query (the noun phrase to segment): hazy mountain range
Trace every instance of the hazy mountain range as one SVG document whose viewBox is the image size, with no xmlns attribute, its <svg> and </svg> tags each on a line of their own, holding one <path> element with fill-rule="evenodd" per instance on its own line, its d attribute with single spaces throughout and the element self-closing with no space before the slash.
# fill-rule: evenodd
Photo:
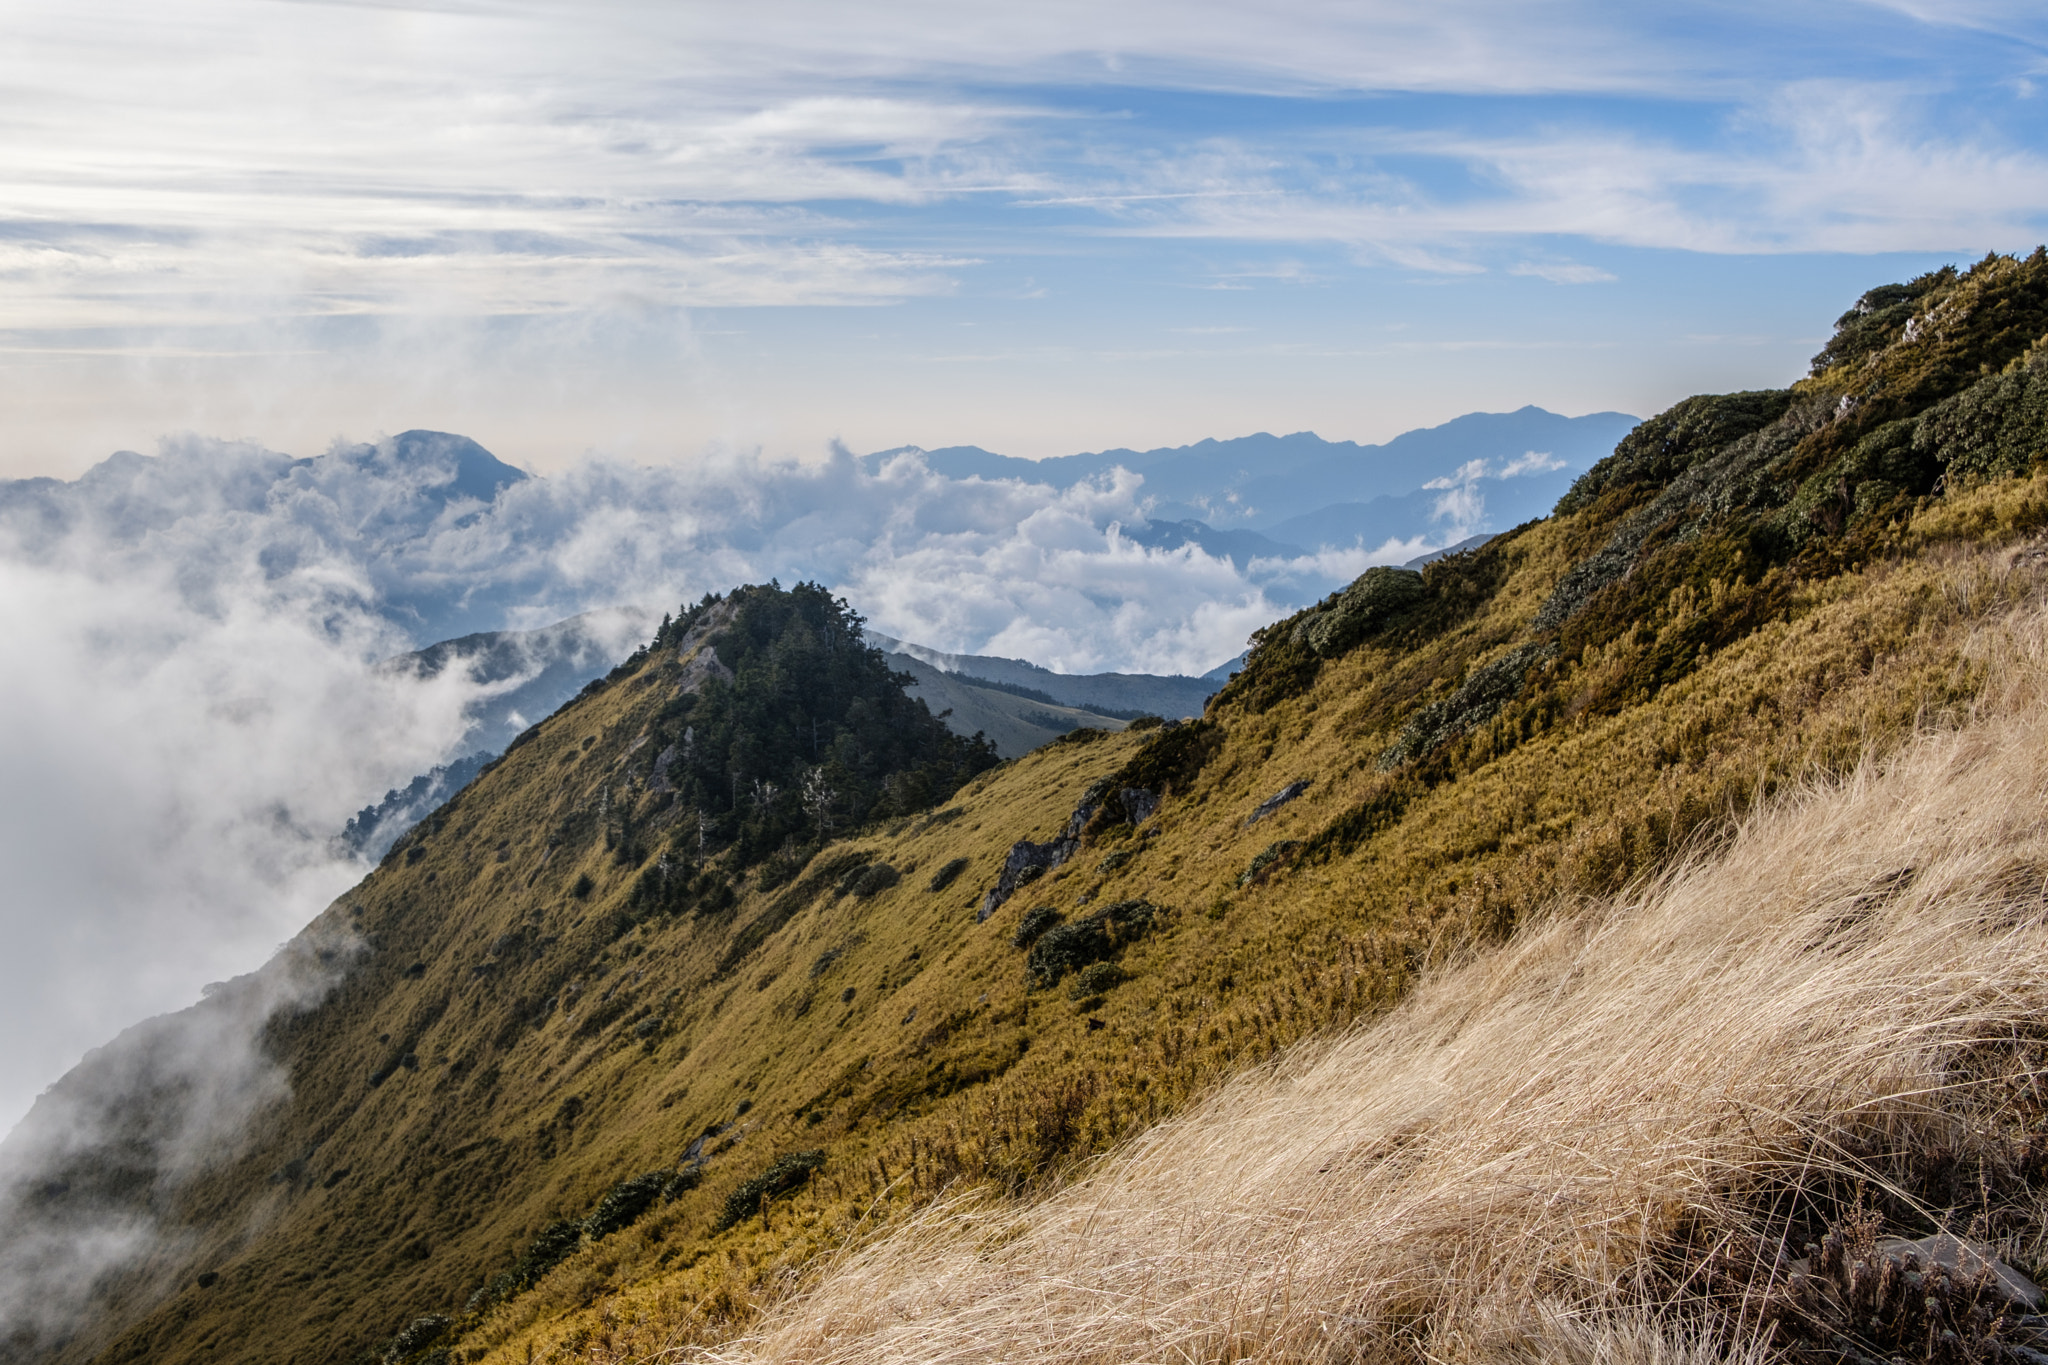
<svg viewBox="0 0 2048 1365">
<path fill-rule="evenodd" d="M 1099 493 L 1077 509 L 1096 532 L 1163 552 L 1190 546 L 1232 564 L 1245 587 L 1311 597 L 1349 575 L 1303 561 L 1329 549 L 1398 541 L 1417 550 L 1543 514 L 1576 472 L 1604 454 L 1637 419 L 1608 412 L 1570 419 L 1531 406 L 1509 414 L 1472 414 L 1377 445 L 1266 434 L 1144 451 L 1112 450 L 1029 462 L 968 446 L 929 451 L 905 447 L 816 467 L 711 461 L 693 469 L 635 470 L 594 463 L 543 479 L 506 464 L 466 436 L 417 430 L 298 458 L 245 442 L 169 441 L 157 456 L 120 451 L 72 481 L 41 478 L 0 482 L 0 530 L 10 556 L 61 556 L 85 546 L 175 566 L 179 577 L 201 591 L 245 551 L 265 582 L 328 575 L 331 594 L 400 630 L 418 647 L 469 634 L 530 627 L 599 607 L 663 600 L 699 581 L 712 588 L 757 567 L 858 589 L 859 565 L 879 546 L 902 554 L 929 536 L 990 531 L 991 521 L 1046 510 L 1043 492 L 1017 501 L 962 495 L 990 482 L 1066 494 L 1087 484 Z M 855 601 L 886 627 L 929 640 L 941 632 L 889 614 L 887 601 Z M 973 650 L 988 641 L 946 630 L 939 646 Z M 1093 594 L 1123 600 L 1137 587 L 1110 580 Z M 910 491 L 914 525 L 888 515 Z M 925 472 L 908 491 L 905 458 Z M 713 582 L 719 561 L 735 571 Z"/>
<path fill-rule="evenodd" d="M 1117 449 L 1028 461 L 966 445 L 919 452 L 932 469 L 954 478 L 1012 478 L 1064 488 L 1122 467 L 1145 477 L 1149 521 L 1164 544 L 1194 541 L 1210 553 L 1232 558 L 1282 555 L 1363 540 L 1369 545 L 1411 535 L 1430 524 L 1442 493 L 1469 488 L 1485 497 L 1497 530 L 1546 513 L 1576 474 L 1607 453 L 1641 419 L 1612 411 L 1570 418 L 1530 405 L 1510 413 L 1471 413 L 1436 427 L 1411 431 L 1378 445 L 1326 440 L 1309 431 L 1277 436 L 1267 433 L 1146 450 Z M 865 457 L 874 465 L 913 446 Z"/>
</svg>

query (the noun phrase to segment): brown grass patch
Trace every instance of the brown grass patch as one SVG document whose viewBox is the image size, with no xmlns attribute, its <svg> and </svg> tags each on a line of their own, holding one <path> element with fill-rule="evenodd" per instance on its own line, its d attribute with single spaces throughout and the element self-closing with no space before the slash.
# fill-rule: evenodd
<svg viewBox="0 0 2048 1365">
<path fill-rule="evenodd" d="M 1916 742 L 1836 786 L 1807 788 L 1749 819 L 1721 855 L 1683 865 L 1617 901 L 1530 925 L 1510 944 L 1436 975 L 1379 1024 L 1298 1048 L 1123 1147 L 1069 1189 L 1024 1208 L 972 1196 L 942 1203 L 839 1262 L 709 1359 L 727 1362 L 1499 1359 L 1672 1361 L 1758 1352 L 1789 1329 L 1771 1298 L 1778 1247 L 1848 1212 L 1859 1186 L 1909 1226 L 1997 1235 L 2015 1263 L 2032 1266 L 2048 1236 L 2038 1201 L 2011 1181 L 2016 1153 L 2040 1130 L 2039 1043 L 2048 993 L 2048 941 L 2037 885 L 2015 897 L 2012 869 L 2048 860 L 2048 709 L 2040 620 L 1992 642 L 2005 655 L 1999 714 Z M 1982 1197 L 1961 1208 L 1927 1205 L 1924 1172 L 1933 1153 L 1978 1171 Z M 1742 1274 L 1711 1273 L 1731 1245 L 1751 1249 Z"/>
</svg>

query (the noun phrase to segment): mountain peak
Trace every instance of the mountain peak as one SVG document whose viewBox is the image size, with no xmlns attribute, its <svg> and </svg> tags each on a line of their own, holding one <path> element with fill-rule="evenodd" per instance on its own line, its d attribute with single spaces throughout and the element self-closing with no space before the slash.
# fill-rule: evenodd
<svg viewBox="0 0 2048 1365">
<path fill-rule="evenodd" d="M 374 446 L 357 447 L 362 459 L 383 456 L 402 466 L 453 465 L 454 477 L 441 488 L 446 497 L 463 497 L 486 503 L 493 501 L 501 490 L 531 477 L 524 471 L 505 463 L 473 439 L 459 434 L 412 428 Z"/>
</svg>

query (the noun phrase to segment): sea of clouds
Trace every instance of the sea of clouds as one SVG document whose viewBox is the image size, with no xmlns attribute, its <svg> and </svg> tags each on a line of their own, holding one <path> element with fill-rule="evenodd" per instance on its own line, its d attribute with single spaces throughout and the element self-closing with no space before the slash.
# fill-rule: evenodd
<svg viewBox="0 0 2048 1365">
<path fill-rule="evenodd" d="M 1251 631 L 1363 570 L 1466 535 L 1483 511 L 1467 480 L 1445 490 L 1438 521 L 1407 542 L 1238 565 L 1195 548 L 1149 549 L 1122 534 L 1145 520 L 1143 479 L 1122 469 L 1070 487 L 941 477 L 916 452 L 865 462 L 839 450 L 811 463 L 734 452 L 655 469 L 590 459 L 547 478 L 521 476 L 460 439 L 384 440 L 299 459 L 247 443 L 181 437 L 149 456 L 118 454 L 76 481 L 0 484 L 0 861 L 10 872 L 0 911 L 0 1025 L 13 1042 L 0 1056 L 0 1129 L 13 1128 L 39 1093 L 88 1051 L 142 1018 L 192 1005 L 205 983 L 246 974 L 268 959 L 365 870 L 333 840 L 350 813 L 425 768 L 465 751 L 479 694 L 519 681 L 480 682 L 455 668 L 426 679 L 379 662 L 440 639 L 482 630 L 530 628 L 618 604 L 659 612 L 744 582 L 816 580 L 845 595 L 879 630 L 948 651 L 1021 656 L 1062 671 L 1202 672 L 1237 654 Z M 38 1232 L 32 1268 L 0 1275 L 0 1301 L 51 1303 L 148 1240 L 131 1209 L 76 1229 Z M 276 1096 L 281 1082 L 246 1038 L 240 1045 L 159 1046 L 187 1107 L 178 1132 L 229 1133 L 200 1112 L 218 1096 Z M 0 1183 L 97 1139 L 84 1119 L 115 1100 L 89 1091 L 50 1097 L 0 1154 Z M 614 616 L 617 655 L 634 647 L 629 617 Z"/>
<path fill-rule="evenodd" d="M 469 631 L 534 628 L 591 609 L 627 604 L 658 612 L 747 581 L 815 579 L 842 593 L 882 631 L 945 651 L 1023 657 L 1061 671 L 1203 672 L 1237 654 L 1251 631 L 1376 563 L 1464 536 L 1485 512 L 1468 481 L 1445 490 L 1439 521 L 1408 542 L 1237 565 L 1193 547 L 1149 549 L 1122 534 L 1145 520 L 1143 479 L 1121 470 L 1069 487 L 940 476 L 914 451 L 877 463 L 836 451 L 812 463 L 734 452 L 652 469 L 592 458 L 548 478 L 522 477 L 462 441 L 347 444 L 305 460 L 242 441 L 170 439 L 153 456 L 117 455 L 76 481 L 0 484 L 0 706 L 0 855 L 12 872 L 0 926 L 12 947 L 0 968 L 0 1017 L 17 1041 L 0 1060 L 0 1125 L 12 1125 L 38 1090 L 89 1047 L 140 1015 L 189 1003 L 203 982 L 248 970 L 362 872 L 330 848 L 331 835 L 367 800 L 463 750 L 477 684 L 457 671 L 424 680 L 377 666 L 378 660 Z M 480 466 L 504 471 L 489 502 L 475 496 Z"/>
</svg>

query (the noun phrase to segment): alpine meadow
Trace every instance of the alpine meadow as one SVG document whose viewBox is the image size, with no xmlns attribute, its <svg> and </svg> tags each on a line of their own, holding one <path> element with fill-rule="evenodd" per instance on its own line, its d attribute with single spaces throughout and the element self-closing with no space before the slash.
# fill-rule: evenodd
<svg viewBox="0 0 2048 1365">
<path fill-rule="evenodd" d="M 1415 568 L 1383 567 L 1263 630 L 1199 716 L 1082 725 L 1009 762 L 911 697 L 848 603 L 817 584 L 742 583 L 679 605 L 629 658 L 517 738 L 259 971 L 121 1035 L 47 1091 L 5 1145 L 6 1279 L 32 1291 L 5 1353 L 65 1365 L 979 1361 L 2039 1362 L 2048 1347 L 2048 841 L 2048 250 L 1870 289 L 1790 389 L 1694 396 L 1637 426 L 1545 516 Z M 251 1080 L 226 1093 L 198 1063 L 255 1020 Z M 67 1247 L 122 1247 L 81 1278 Z"/>
</svg>

